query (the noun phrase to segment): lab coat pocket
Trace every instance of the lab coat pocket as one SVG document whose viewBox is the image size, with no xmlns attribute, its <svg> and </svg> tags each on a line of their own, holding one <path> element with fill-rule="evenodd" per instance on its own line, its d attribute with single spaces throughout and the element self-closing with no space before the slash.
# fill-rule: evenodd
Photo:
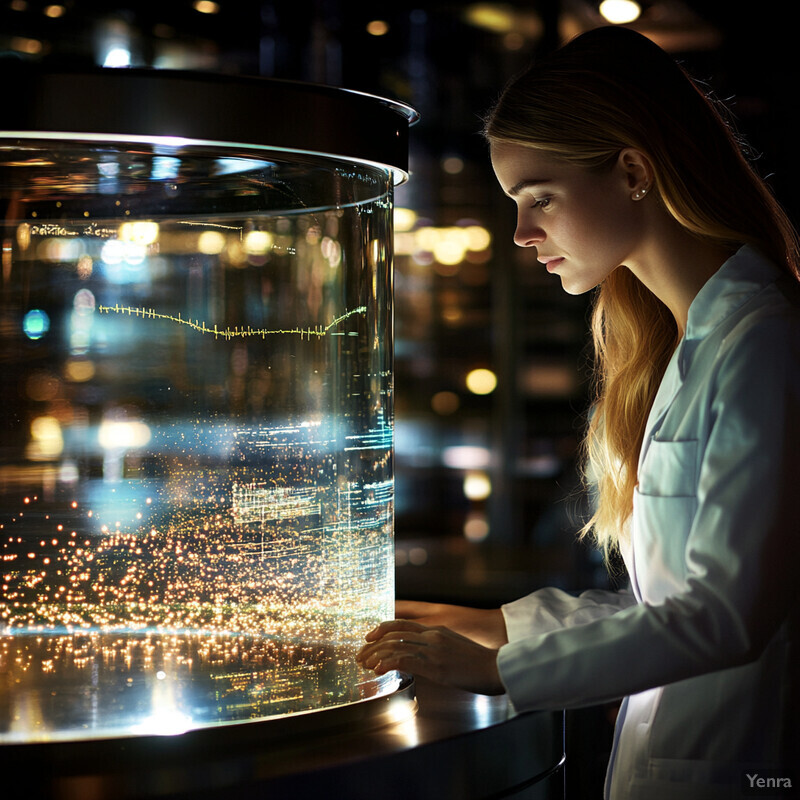
<svg viewBox="0 0 800 800">
<path fill-rule="evenodd" d="M 640 494 L 667 497 L 690 497 L 695 495 L 697 486 L 697 460 L 698 440 L 668 441 L 653 439 L 649 444 L 646 456 L 640 469 L 638 490 Z"/>
<path fill-rule="evenodd" d="M 685 548 L 693 523 L 697 508 L 695 496 L 671 496 L 645 495 L 635 489 L 633 505 L 633 538 L 636 578 L 644 602 L 661 603 L 668 597 L 685 589 L 686 567 Z"/>
</svg>

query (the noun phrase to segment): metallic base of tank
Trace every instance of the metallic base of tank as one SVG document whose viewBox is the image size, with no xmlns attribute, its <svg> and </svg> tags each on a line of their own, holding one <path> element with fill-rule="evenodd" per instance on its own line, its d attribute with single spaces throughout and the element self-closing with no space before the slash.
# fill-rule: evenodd
<svg viewBox="0 0 800 800">
<path fill-rule="evenodd" d="M 18 776 L 26 798 L 52 798 L 56 800 L 124 800 L 131 798 L 170 800 L 327 797 L 348 800 L 407 800 L 517 797 L 556 798 L 564 795 L 559 791 L 560 769 L 564 759 L 563 714 L 548 711 L 515 715 L 504 696 L 488 697 L 441 687 L 405 676 L 395 693 L 348 705 L 249 723 L 238 723 L 186 732 L 177 736 L 144 736 L 82 741 L 1 745 L 0 772 Z"/>
</svg>

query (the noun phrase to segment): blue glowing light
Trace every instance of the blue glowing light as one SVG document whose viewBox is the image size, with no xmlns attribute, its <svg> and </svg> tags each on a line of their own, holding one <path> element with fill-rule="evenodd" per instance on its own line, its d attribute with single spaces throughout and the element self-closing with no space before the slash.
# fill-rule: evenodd
<svg viewBox="0 0 800 800">
<path fill-rule="evenodd" d="M 50 323 L 49 316 L 42 310 L 38 309 L 34 309 L 25 314 L 23 321 L 23 330 L 26 336 L 32 340 L 37 340 L 43 337 L 49 331 Z"/>
</svg>

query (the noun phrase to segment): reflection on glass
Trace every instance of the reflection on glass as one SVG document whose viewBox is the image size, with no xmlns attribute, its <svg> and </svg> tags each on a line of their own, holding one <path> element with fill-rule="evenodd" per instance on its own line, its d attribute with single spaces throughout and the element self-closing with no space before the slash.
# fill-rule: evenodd
<svg viewBox="0 0 800 800">
<path fill-rule="evenodd" d="M 136 148 L 30 144 L 0 147 L 0 179 L 3 207 L 0 351 L 3 363 L 2 446 L 0 458 L 0 742 L 137 733 L 176 733 L 199 726 L 340 705 L 395 689 L 397 675 L 375 679 L 352 660 L 367 630 L 393 613 L 393 516 L 390 225 L 392 180 L 383 170 L 308 158 L 288 161 L 235 158 L 185 148 L 156 153 Z"/>
</svg>

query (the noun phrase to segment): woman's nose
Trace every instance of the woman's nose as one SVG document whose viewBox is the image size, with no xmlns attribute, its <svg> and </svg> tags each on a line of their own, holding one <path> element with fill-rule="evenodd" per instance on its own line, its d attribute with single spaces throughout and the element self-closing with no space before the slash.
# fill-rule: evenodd
<svg viewBox="0 0 800 800">
<path fill-rule="evenodd" d="M 539 226 L 526 221 L 520 217 L 518 218 L 516 230 L 513 239 L 515 244 L 521 247 L 529 247 L 538 245 L 542 243 L 546 237 L 543 229 Z"/>
</svg>

